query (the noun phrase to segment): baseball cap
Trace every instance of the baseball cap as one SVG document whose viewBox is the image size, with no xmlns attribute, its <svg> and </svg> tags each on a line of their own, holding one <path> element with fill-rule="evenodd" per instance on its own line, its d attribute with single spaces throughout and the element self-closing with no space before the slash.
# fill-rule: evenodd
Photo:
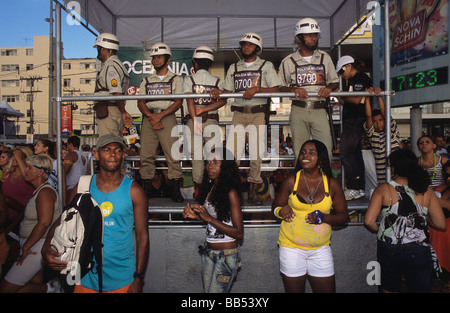
<svg viewBox="0 0 450 313">
<path fill-rule="evenodd" d="M 101 148 L 111 143 L 117 143 L 121 144 L 123 148 L 126 148 L 126 146 L 122 139 L 115 135 L 111 133 L 107 134 L 106 134 L 100 137 L 97 143 L 97 147 L 100 148 Z"/>
<path fill-rule="evenodd" d="M 336 67 L 336 72 L 340 72 L 338 71 L 345 65 L 352 63 L 354 63 L 354 58 L 348 55 L 344 55 L 346 56 L 342 56 L 338 61 Z"/>
</svg>

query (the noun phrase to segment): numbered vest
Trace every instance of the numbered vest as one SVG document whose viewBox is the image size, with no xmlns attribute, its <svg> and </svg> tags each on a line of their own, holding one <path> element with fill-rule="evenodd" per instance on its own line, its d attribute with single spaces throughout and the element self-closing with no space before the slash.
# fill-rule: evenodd
<svg viewBox="0 0 450 313">
<path fill-rule="evenodd" d="M 234 84 L 235 90 L 236 92 L 245 91 L 253 87 L 260 87 L 261 85 L 261 79 L 262 73 L 261 68 L 265 65 L 266 61 L 264 61 L 264 62 L 258 70 L 254 71 L 238 71 L 237 68 L 237 63 L 235 63 Z"/>
<path fill-rule="evenodd" d="M 194 94 L 198 94 L 209 93 L 213 90 L 218 89 L 219 80 L 218 78 L 215 85 L 208 85 L 196 84 L 193 77 L 191 75 L 190 78 L 192 82 L 192 91 Z M 213 102 L 211 98 L 195 98 L 194 100 L 194 104 L 196 105 L 200 105 L 205 106 L 210 104 Z"/>
<path fill-rule="evenodd" d="M 148 95 L 168 95 L 172 93 L 172 83 L 173 79 L 177 76 L 173 76 L 168 82 L 155 82 L 151 83 L 149 82 L 147 77 L 145 78 L 146 82 L 145 88 L 147 96 Z M 157 100 L 148 100 L 145 102 L 155 101 Z"/>
<path fill-rule="evenodd" d="M 326 86 L 326 75 L 325 66 L 322 64 L 324 56 L 322 53 L 320 64 L 314 64 L 298 65 L 292 57 L 291 58 L 292 62 L 295 64 L 296 84 L 298 87 L 311 86 Z"/>
</svg>

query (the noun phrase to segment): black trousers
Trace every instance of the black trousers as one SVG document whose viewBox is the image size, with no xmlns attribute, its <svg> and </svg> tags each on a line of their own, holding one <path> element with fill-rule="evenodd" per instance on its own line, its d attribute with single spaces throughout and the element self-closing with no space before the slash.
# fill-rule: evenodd
<svg viewBox="0 0 450 313">
<path fill-rule="evenodd" d="M 343 121 L 343 131 L 340 138 L 340 146 L 339 148 L 341 161 L 344 168 L 345 178 L 347 182 L 347 189 L 365 190 L 365 168 L 361 150 L 361 143 L 364 131 L 363 126 L 366 118 L 350 118 Z"/>
</svg>

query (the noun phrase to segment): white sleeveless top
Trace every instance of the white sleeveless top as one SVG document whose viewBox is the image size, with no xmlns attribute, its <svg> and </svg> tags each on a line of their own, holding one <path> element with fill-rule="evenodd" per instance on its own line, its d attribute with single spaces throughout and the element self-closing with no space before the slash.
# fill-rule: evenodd
<svg viewBox="0 0 450 313">
<path fill-rule="evenodd" d="M 236 239 L 229 236 L 223 233 L 218 230 L 212 225 L 209 222 L 206 227 L 206 242 L 211 243 L 217 243 L 232 242 L 236 240 Z M 207 200 L 206 200 L 204 205 L 208 212 L 212 217 L 217 218 L 217 214 L 215 209 L 213 205 Z M 222 221 L 225 225 L 233 226 L 232 222 L 230 217 L 230 221 Z"/>
</svg>

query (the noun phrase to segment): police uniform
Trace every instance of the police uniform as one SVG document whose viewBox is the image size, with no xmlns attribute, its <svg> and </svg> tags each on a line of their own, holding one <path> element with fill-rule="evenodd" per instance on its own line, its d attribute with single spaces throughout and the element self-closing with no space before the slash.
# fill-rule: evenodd
<svg viewBox="0 0 450 313">
<path fill-rule="evenodd" d="M 155 158 L 159 144 L 161 144 L 162 149 L 167 161 L 168 169 L 168 179 L 181 179 L 183 176 L 179 161 L 174 160 L 171 153 L 172 146 L 179 140 L 171 135 L 173 127 L 177 127 L 177 122 L 175 114 L 171 114 L 164 117 L 160 121 L 164 128 L 157 130 L 153 129 L 152 125 L 147 118 L 143 118 L 141 133 L 140 168 L 140 174 L 143 179 L 147 180 L 153 179 L 155 172 Z M 163 79 L 155 74 L 145 77 L 140 84 L 140 94 L 154 95 L 161 94 L 181 94 L 183 89 L 183 78 L 169 71 Z M 173 100 L 151 100 L 146 102 L 147 107 L 149 108 L 151 113 L 156 114 L 168 108 L 173 102 Z"/>
<path fill-rule="evenodd" d="M 125 68 L 122 63 L 116 55 L 111 55 L 103 64 L 100 71 L 97 75 L 94 95 L 103 96 L 107 95 L 109 96 L 115 93 L 126 94 L 130 79 L 128 72 Z M 100 101 L 94 104 L 97 115 L 98 132 L 100 137 L 106 134 L 112 133 L 121 138 L 124 127 L 123 118 L 116 101 Z M 105 110 L 102 114 L 102 109 Z"/>
<path fill-rule="evenodd" d="M 334 65 L 329 55 L 320 49 L 316 49 L 311 57 L 310 61 L 301 56 L 299 50 L 287 56 L 281 63 L 278 74 L 283 86 L 303 88 L 309 93 L 314 92 L 318 92 L 323 88 L 332 83 L 338 83 L 339 79 L 335 71 Z M 326 145 L 330 158 L 332 154 L 332 142 L 331 131 L 329 125 L 326 102 L 324 99 L 320 99 L 316 97 L 309 97 L 306 101 L 294 98 L 291 98 L 292 102 L 290 117 L 290 124 L 293 141 L 295 157 L 297 159 L 299 154 L 299 150 L 304 142 L 310 139 L 315 139 L 321 141 Z"/>
<path fill-rule="evenodd" d="M 190 76 L 185 76 L 183 88 L 184 93 L 201 94 L 206 94 L 211 92 L 212 90 L 217 89 L 223 90 L 223 81 L 219 78 L 211 74 L 206 69 L 200 69 Z M 192 117 L 187 120 L 186 126 L 189 127 L 191 134 L 190 151 L 192 158 L 192 171 L 193 181 L 197 184 L 201 184 L 204 170 L 204 163 L 202 159 L 197 160 L 195 151 L 202 151 L 203 145 L 214 137 L 210 136 L 203 137 L 203 135 L 209 133 L 203 133 L 202 136 L 202 140 L 194 140 L 194 127 Z M 207 126 L 214 125 L 217 129 L 219 122 L 219 114 L 217 109 L 206 112 L 206 113 L 199 117 L 202 122 L 202 129 L 205 130 Z M 207 98 L 198 98 L 194 100 L 194 106 L 204 107 L 212 104 L 211 99 Z M 201 143 L 201 146 L 194 145 L 194 143 Z M 210 135 L 218 135 L 213 133 Z"/>
<path fill-rule="evenodd" d="M 241 98 L 236 98 L 232 104 L 231 109 L 233 111 L 232 126 L 242 126 L 245 128 L 250 125 L 255 125 L 257 137 L 256 139 L 257 147 L 255 152 L 250 149 L 250 170 L 248 182 L 258 184 L 262 182 L 261 175 L 261 159 L 259 151 L 266 151 L 266 149 L 259 149 L 266 146 L 266 127 L 261 127 L 262 133 L 259 126 L 266 126 L 265 115 L 267 103 L 267 98 L 254 97 L 248 100 Z M 276 70 L 271 62 L 264 60 L 257 56 L 255 61 L 249 65 L 243 60 L 233 64 L 229 67 L 225 80 L 224 89 L 227 90 L 244 93 L 248 89 L 252 87 L 271 88 L 281 86 Z M 244 150 L 245 140 L 245 132 L 235 131 L 236 136 L 228 136 L 227 146 L 233 151 L 238 165 Z M 253 145 L 253 138 L 249 138 L 249 148 Z M 233 143 L 233 148 L 230 147 Z"/>
</svg>

